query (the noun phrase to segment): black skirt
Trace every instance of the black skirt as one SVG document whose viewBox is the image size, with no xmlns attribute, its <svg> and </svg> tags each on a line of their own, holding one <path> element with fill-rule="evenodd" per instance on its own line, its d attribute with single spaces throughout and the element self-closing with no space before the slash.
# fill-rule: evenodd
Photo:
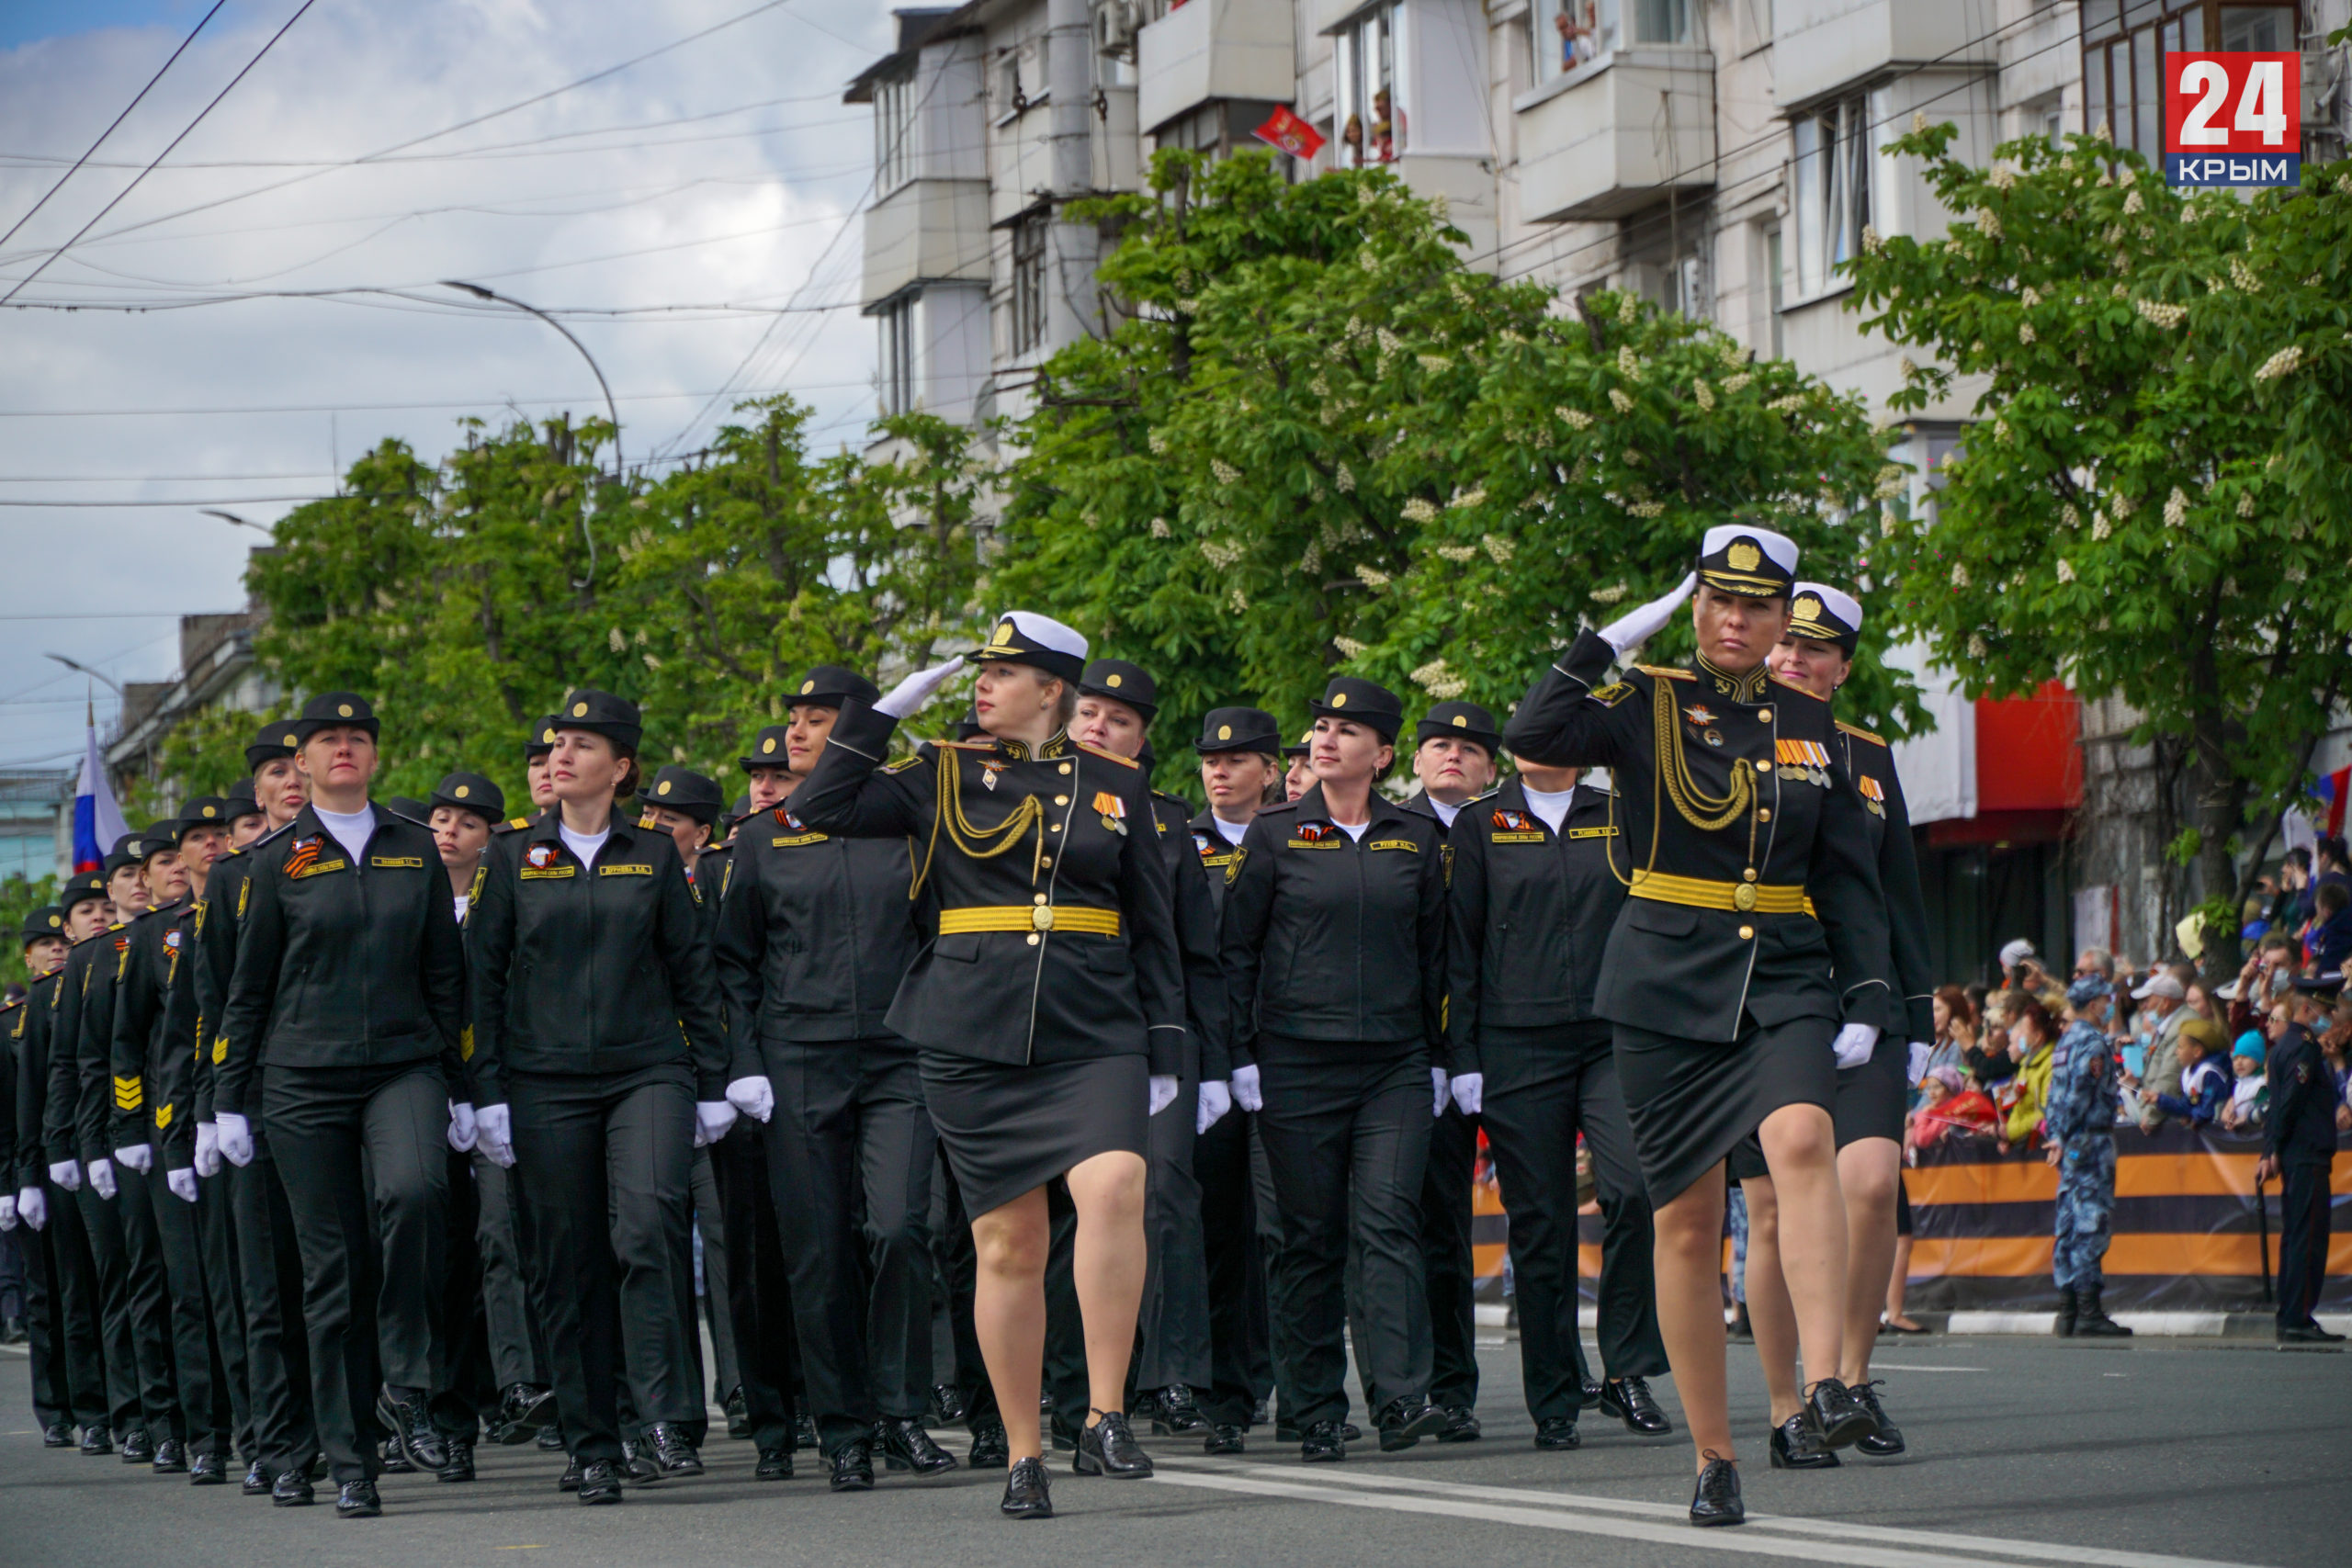
<svg viewBox="0 0 2352 1568">
<path fill-rule="evenodd" d="M 1035 1065 L 1007 1065 L 924 1049 L 919 1057 L 925 1100 L 968 1214 L 977 1217 L 1001 1206 L 1100 1154 L 1120 1150 L 1144 1155 L 1148 1132 L 1148 1062 L 1142 1055 L 1123 1055 Z"/>
<path fill-rule="evenodd" d="M 1750 1024 L 1735 1042 L 1724 1043 L 1657 1033 L 1620 1023 L 1614 1028 L 1614 1054 L 1645 1182 L 1654 1207 L 1669 1201 L 1731 1153 L 1772 1112 L 1788 1104 L 1808 1103 L 1834 1111 L 1837 1073 L 1831 1042 L 1838 1026 L 1831 1019 L 1802 1018 L 1769 1027 Z"/>
<path fill-rule="evenodd" d="M 1836 1097 L 1833 1111 L 1836 1146 L 1839 1149 L 1862 1139 L 1880 1138 L 1902 1142 L 1906 1108 L 1909 1043 L 1898 1033 L 1883 1033 L 1869 1062 L 1837 1072 Z"/>
</svg>

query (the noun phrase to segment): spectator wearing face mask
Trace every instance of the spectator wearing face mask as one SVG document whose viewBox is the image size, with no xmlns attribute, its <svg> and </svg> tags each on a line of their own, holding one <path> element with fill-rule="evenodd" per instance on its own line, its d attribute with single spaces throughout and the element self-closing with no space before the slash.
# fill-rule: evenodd
<svg viewBox="0 0 2352 1568">
<path fill-rule="evenodd" d="M 2170 973 L 2159 969 L 2142 986 L 2130 994 L 2154 1026 L 2148 1036 L 2141 1073 L 2129 1077 L 2125 1086 L 2136 1097 L 2130 1102 L 2140 1127 L 2149 1133 L 2165 1123 L 2167 1114 L 2158 1102 L 2156 1089 L 2177 1082 L 2179 1067 L 2176 1046 L 2179 1031 L 2188 1016 L 2183 1009 L 2187 988 Z"/>
</svg>

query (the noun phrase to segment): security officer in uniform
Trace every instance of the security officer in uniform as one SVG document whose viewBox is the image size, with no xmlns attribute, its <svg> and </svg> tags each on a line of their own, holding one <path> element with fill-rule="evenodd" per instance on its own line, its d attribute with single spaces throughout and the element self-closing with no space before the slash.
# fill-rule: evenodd
<svg viewBox="0 0 2352 1568">
<path fill-rule="evenodd" d="M 105 930 L 108 909 L 103 878 L 92 873 L 76 875 L 62 886 L 60 905 L 34 911 L 24 931 L 28 960 L 40 970 L 10 1024 L 14 1082 L 14 1179 L 20 1218 L 33 1234 L 25 1239 L 32 1392 L 45 1447 L 73 1447 L 78 1426 L 85 1451 L 110 1451 L 109 1418 L 101 1328 L 104 1307 L 81 1213 L 72 1192 L 51 1180 L 42 1131 L 57 993 L 71 948 Z"/>
<path fill-rule="evenodd" d="M 1695 570 L 1672 592 L 1598 632 L 1585 631 L 1521 701 L 1504 734 L 1513 754 L 1548 766 L 1610 766 L 1628 857 L 1630 896 L 1608 946 L 1595 1010 L 1612 1023 L 1616 1061 L 1657 1217 L 1659 1318 L 1698 1455 L 1690 1522 L 1706 1527 L 1744 1520 L 1724 1386 L 1724 1325 L 1717 1309 L 1726 1156 L 1758 1127 L 1781 1207 L 1783 1252 L 1812 1389 L 1807 1408 L 1825 1443 L 1839 1448 L 1877 1428 L 1875 1420 L 1836 1376 L 1842 1339 L 1846 1224 L 1836 1176 L 1830 1111 L 1838 1061 L 1864 1059 L 1891 1019 L 1884 910 L 1860 795 L 1829 751 L 1837 733 L 1827 704 L 1772 678 L 1764 662 L 1785 628 L 1797 559 L 1795 544 L 1770 529 L 1740 523 L 1708 529 Z M 1688 667 L 1637 666 L 1609 682 L 1610 663 L 1661 626 L 1703 579 L 1692 613 L 1698 654 Z"/>
<path fill-rule="evenodd" d="M 2256 1168 L 2257 1189 L 2271 1174 L 2281 1177 L 2281 1247 L 2277 1283 L 2277 1333 L 2279 1343 L 2330 1343 L 2345 1337 L 2318 1325 L 2313 1314 L 2325 1277 L 2331 1229 L 2331 1172 L 2336 1140 L 2335 1084 L 2314 1036 L 2328 1024 L 2328 1006 L 2342 989 L 2340 970 L 2295 978 L 2294 1017 L 2270 1049 L 2266 1069 L 2271 1101 L 2265 1123 L 2265 1152 Z"/>
<path fill-rule="evenodd" d="M 2044 1111 L 2045 1158 L 2060 1168 L 2053 1248 L 2053 1274 L 2060 1300 L 2056 1328 L 2059 1337 L 2127 1337 L 2132 1330 L 2116 1323 L 2103 1311 L 2101 1261 L 2109 1247 L 2115 1194 L 2116 1157 L 2113 1129 L 2120 1099 L 2118 1066 L 2103 1028 L 2114 988 L 2106 978 L 2094 975 L 2075 978 L 2067 992 L 2072 1019 L 2054 1047 L 2052 1077 Z"/>
<path fill-rule="evenodd" d="M 782 735 L 763 731 L 743 761 L 763 809 L 741 823 L 717 951 L 739 1058 L 759 1061 L 779 1097 L 765 1154 L 800 1344 L 808 1400 L 835 1491 L 870 1487 L 876 1451 L 892 1468 L 933 1475 L 956 1466 L 923 1427 L 932 1378 L 931 1185 L 937 1142 L 924 1102 L 915 1047 L 883 1021 L 922 941 L 908 840 L 842 837 L 809 829 L 792 815 L 791 797 L 818 763 L 846 700 L 870 704 L 881 694 L 865 677 L 838 666 L 818 665 L 794 685 Z"/>
<path fill-rule="evenodd" d="M 1475 1411 L 1479 1382 L 1475 1334 L 1476 1275 L 1471 1229 L 1482 1080 L 1456 1074 L 1450 1078 L 1451 1101 L 1433 1125 L 1421 1199 L 1421 1247 L 1432 1337 L 1431 1401 L 1447 1412 L 1447 1423 L 1436 1436 L 1441 1443 L 1477 1440 L 1482 1429 Z M 1420 786 L 1405 805 L 1439 821 L 1443 842 L 1462 808 L 1492 787 L 1500 737 L 1492 713 L 1476 703 L 1445 701 L 1433 705 L 1417 725 L 1413 768 Z M 1454 856 L 1450 847 L 1445 857 L 1450 874 Z"/>
<path fill-rule="evenodd" d="M 315 1419 L 339 1489 L 339 1517 L 379 1515 L 378 1422 L 368 1398 L 379 1386 L 402 1456 L 419 1471 L 442 1471 L 448 1455 L 429 1407 L 446 1343 L 441 1317 L 448 1168 L 435 1152 L 473 1113 L 456 1114 L 466 981 L 462 943 L 432 832 L 369 805 L 379 721 L 358 694 L 333 691 L 310 699 L 291 728 L 310 795 L 290 829 L 251 851 L 236 963 L 216 1049 L 215 1109 L 222 1157 L 243 1166 L 255 1153 L 247 1112 L 258 1107 L 281 1168 L 300 1254 Z"/>
</svg>

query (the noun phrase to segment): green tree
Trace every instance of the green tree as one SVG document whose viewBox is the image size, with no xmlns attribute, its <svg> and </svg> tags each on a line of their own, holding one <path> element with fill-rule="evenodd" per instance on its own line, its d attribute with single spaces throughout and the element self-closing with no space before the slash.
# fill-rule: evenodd
<svg viewBox="0 0 2352 1568">
<path fill-rule="evenodd" d="M 29 977 L 17 958 L 22 950 L 17 938 L 32 910 L 55 902 L 61 888 L 60 878 L 53 872 L 34 879 L 14 874 L 0 881 L 0 938 L 8 944 L 6 951 L 11 955 L 4 983 L 25 983 Z"/>
<path fill-rule="evenodd" d="M 1891 151 L 1922 160 L 1938 197 L 1959 218 L 1944 240 L 1870 237 L 1850 269 L 1867 327 L 1934 354 L 1936 367 L 1909 366 L 1897 406 L 1922 407 L 1968 377 L 1981 384 L 1973 438 L 1939 472 L 1936 505 L 1917 527 L 1898 524 L 1875 562 L 1896 583 L 1904 618 L 1973 689 L 1996 694 L 2024 692 L 2056 672 L 2086 696 L 2118 695 L 2142 716 L 2136 738 L 2185 753 L 2193 822 L 2175 850 L 2197 867 L 2208 974 L 2234 969 L 2238 917 L 2284 806 L 2304 787 L 2315 742 L 2352 680 L 2352 597 L 2342 590 L 2352 530 L 2352 163 L 2307 170 L 2301 190 L 2177 194 L 2137 156 L 2092 135 L 2008 143 L 1984 169 L 1952 158 L 1951 126 L 1917 127 Z"/>
</svg>

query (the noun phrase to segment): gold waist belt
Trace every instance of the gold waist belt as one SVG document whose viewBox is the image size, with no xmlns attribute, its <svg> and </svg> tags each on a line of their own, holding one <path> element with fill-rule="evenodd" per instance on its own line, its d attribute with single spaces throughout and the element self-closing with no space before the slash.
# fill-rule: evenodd
<svg viewBox="0 0 2352 1568">
<path fill-rule="evenodd" d="M 1635 870 L 1631 880 L 1631 897 L 1655 901 L 1730 912 L 1812 913 L 1811 903 L 1803 886 L 1775 886 L 1692 878 Z"/>
<path fill-rule="evenodd" d="M 939 918 L 942 935 L 983 932 L 1074 931 L 1115 938 L 1122 934 L 1122 917 L 1117 911 L 1071 905 L 974 907 L 944 910 Z"/>
</svg>

